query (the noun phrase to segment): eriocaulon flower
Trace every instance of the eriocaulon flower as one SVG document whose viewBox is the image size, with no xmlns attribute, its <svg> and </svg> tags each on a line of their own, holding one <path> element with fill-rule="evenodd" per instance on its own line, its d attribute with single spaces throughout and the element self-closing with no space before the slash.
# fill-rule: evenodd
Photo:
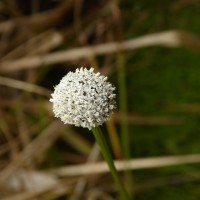
<svg viewBox="0 0 200 200">
<path fill-rule="evenodd" d="M 115 88 L 107 81 L 107 77 L 104 76 L 99 73 L 95 73 L 93 68 L 89 69 L 83 68 L 79 68 L 74 72 L 70 72 L 65 76 L 61 79 L 60 83 L 56 86 L 54 91 L 50 100 L 53 104 L 53 112 L 55 113 L 55 117 L 59 118 L 66 124 L 73 124 L 77 126 L 85 127 L 91 130 L 92 128 L 103 124 L 107 120 L 109 119 L 109 115 L 112 113 L 115 108 L 116 103 L 115 100 L 116 95 L 114 93 Z"/>
</svg>

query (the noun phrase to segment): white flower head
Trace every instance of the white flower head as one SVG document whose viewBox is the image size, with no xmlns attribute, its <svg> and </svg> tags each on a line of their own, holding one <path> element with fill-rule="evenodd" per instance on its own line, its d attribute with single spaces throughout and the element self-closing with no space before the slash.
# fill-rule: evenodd
<svg viewBox="0 0 200 200">
<path fill-rule="evenodd" d="M 107 120 L 108 120 L 110 115 L 116 107 L 116 103 L 115 99 L 116 95 L 114 93 L 115 88 L 110 83 L 106 81 L 107 77 L 104 76 L 99 73 L 94 73 L 94 69 L 92 68 L 89 70 L 85 68 L 79 68 L 74 72 L 70 72 L 65 76 L 61 79 L 60 83 L 56 86 L 54 91 L 50 100 L 53 104 L 53 111 L 56 117 L 60 118 L 65 124 L 73 124 L 77 126 L 85 127 L 89 129 L 103 124 Z"/>
</svg>

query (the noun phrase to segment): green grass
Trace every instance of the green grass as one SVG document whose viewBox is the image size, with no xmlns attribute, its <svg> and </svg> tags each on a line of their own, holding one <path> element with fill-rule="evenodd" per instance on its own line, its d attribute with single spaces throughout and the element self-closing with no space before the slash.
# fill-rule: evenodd
<svg viewBox="0 0 200 200">
<path fill-rule="evenodd" d="M 200 97 L 199 93 L 200 87 L 200 58 L 199 53 L 189 49 L 183 48 L 172 49 L 157 47 L 152 47 L 135 51 L 127 54 L 126 64 L 128 104 L 128 112 L 141 114 L 149 116 L 173 116 L 184 118 L 186 122 L 181 125 L 156 125 L 152 126 L 146 125 L 130 125 L 130 129 L 132 152 L 133 157 L 144 157 L 196 153 L 200 152 L 199 119 L 199 113 L 176 110 L 176 106 L 185 103 L 196 103 L 200 102 Z M 198 11 L 200 6 L 199 0 L 195 3 L 176 10 L 173 6 L 175 1 L 144 1 L 130 1 L 122 2 L 121 5 L 124 12 L 124 16 L 123 20 L 125 37 L 127 38 L 170 29 L 180 29 L 190 31 L 197 35 L 200 34 L 200 24 Z M 154 188 L 144 189 L 144 191 L 135 193 L 135 199 L 139 200 L 152 199 L 166 200 L 169 199 L 193 200 L 200 198 L 200 194 L 198 191 L 200 185 L 198 180 L 193 182 L 170 184 L 165 182 Z M 149 179 L 153 181 L 155 177 L 163 178 L 169 176 L 166 172 L 165 168 L 162 169 L 144 170 L 133 172 L 136 182 L 143 176 L 143 185 Z M 200 165 L 194 165 L 181 170 L 184 167 L 171 167 L 167 168 L 171 173 L 178 174 L 187 173 L 193 170 L 197 170 Z M 170 105 L 174 105 L 175 109 L 171 109 Z"/>
</svg>

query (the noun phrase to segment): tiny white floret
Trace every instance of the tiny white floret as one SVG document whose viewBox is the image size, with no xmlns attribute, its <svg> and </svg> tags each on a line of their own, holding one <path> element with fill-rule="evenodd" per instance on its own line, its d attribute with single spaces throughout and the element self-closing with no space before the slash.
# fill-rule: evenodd
<svg viewBox="0 0 200 200">
<path fill-rule="evenodd" d="M 116 107 L 116 103 L 115 99 L 116 95 L 114 93 L 115 87 L 105 80 L 108 78 L 104 76 L 99 73 L 94 73 L 94 69 L 92 68 L 89 70 L 85 68 L 79 68 L 74 72 L 70 72 L 65 76 L 61 79 L 60 83 L 56 86 L 54 91 L 50 100 L 53 104 L 53 110 L 55 117 L 59 118 L 66 124 L 73 124 L 77 126 L 85 127 L 89 129 L 103 124 L 107 120 L 108 120 L 110 115 Z"/>
</svg>

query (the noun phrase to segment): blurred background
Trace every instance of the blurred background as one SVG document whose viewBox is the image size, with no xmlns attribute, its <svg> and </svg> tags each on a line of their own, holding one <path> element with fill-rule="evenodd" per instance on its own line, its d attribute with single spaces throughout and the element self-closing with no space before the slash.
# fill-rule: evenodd
<svg viewBox="0 0 200 200">
<path fill-rule="evenodd" d="M 65 74 L 80 67 L 91 67 L 109 77 L 109 81 L 116 86 L 117 100 L 117 107 L 116 111 L 109 121 L 102 127 L 115 160 L 122 164 L 124 159 L 129 159 L 131 163 L 127 171 L 125 166 L 120 168 L 120 174 L 133 199 L 140 200 L 152 199 L 167 200 L 195 200 L 200 199 L 200 126 L 200 24 L 200 0 L 194 0 L 138 0 L 134 1 L 128 0 L 28 0 L 0 0 L 0 200 L 34 200 L 38 199 L 73 200 L 83 199 L 92 200 L 98 199 L 105 200 L 120 199 L 119 195 L 112 178 L 102 158 L 93 136 L 89 130 L 63 124 L 53 116 L 52 107 L 49 99 L 54 87 Z"/>
</svg>

